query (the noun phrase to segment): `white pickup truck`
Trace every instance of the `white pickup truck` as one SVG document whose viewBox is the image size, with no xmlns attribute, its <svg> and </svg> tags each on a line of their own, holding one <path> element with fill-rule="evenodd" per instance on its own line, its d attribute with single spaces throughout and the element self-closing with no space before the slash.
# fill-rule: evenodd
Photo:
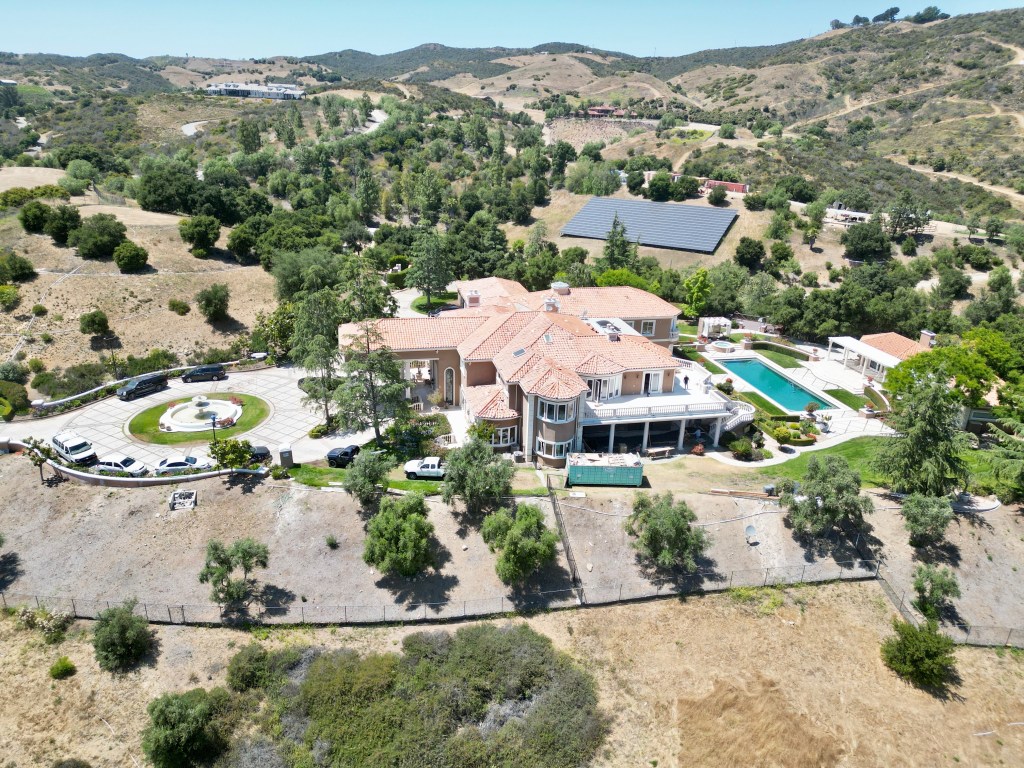
<svg viewBox="0 0 1024 768">
<path fill-rule="evenodd" d="M 440 457 L 427 457 L 423 459 L 415 459 L 408 462 L 404 466 L 404 470 L 407 478 L 411 479 L 428 478 L 443 478 L 445 474 L 446 469 Z"/>
</svg>

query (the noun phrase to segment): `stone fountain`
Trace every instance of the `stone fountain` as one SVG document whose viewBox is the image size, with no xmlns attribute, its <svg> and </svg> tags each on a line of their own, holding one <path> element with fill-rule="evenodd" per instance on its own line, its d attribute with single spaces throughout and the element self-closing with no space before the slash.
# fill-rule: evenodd
<svg viewBox="0 0 1024 768">
<path fill-rule="evenodd" d="M 159 419 L 160 431 L 175 432 L 199 432 L 211 429 L 211 421 L 214 417 L 218 423 L 230 418 L 232 423 L 236 423 L 241 416 L 243 407 L 225 399 L 214 399 L 206 395 L 197 395 L 189 401 L 171 406 Z"/>
</svg>

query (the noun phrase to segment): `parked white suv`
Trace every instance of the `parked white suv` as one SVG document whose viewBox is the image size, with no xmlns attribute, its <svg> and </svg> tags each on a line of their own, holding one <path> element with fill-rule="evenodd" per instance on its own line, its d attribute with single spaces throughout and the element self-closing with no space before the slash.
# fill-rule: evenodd
<svg viewBox="0 0 1024 768">
<path fill-rule="evenodd" d="M 57 434 L 50 440 L 57 454 L 67 461 L 79 465 L 91 465 L 97 461 L 97 456 L 92 446 L 89 442 L 72 430 L 66 430 Z"/>
</svg>

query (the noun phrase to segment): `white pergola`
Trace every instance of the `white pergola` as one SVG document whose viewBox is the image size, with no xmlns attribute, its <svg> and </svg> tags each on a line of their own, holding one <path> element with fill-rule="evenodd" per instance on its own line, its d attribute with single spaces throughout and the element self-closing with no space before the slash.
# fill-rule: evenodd
<svg viewBox="0 0 1024 768">
<path fill-rule="evenodd" d="M 725 317 L 701 317 L 698 323 L 698 335 L 708 338 L 712 338 L 720 336 L 727 336 L 731 333 L 732 327 L 732 323 L 730 319 Z"/>
<path fill-rule="evenodd" d="M 861 375 L 871 375 L 879 382 L 884 381 L 888 370 L 898 365 L 902 360 L 894 355 L 887 353 L 853 337 L 842 336 L 829 338 L 828 356 L 830 360 L 834 345 L 843 349 L 843 366 L 861 371 Z M 855 355 L 856 359 L 850 360 L 851 352 Z"/>
</svg>

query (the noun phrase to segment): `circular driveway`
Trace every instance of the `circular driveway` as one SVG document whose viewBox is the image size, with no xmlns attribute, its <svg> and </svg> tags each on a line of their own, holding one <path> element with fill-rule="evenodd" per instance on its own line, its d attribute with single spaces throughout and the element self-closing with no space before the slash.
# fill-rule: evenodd
<svg viewBox="0 0 1024 768">
<path fill-rule="evenodd" d="M 364 443 L 372 437 L 372 431 L 346 434 L 315 440 L 308 437 L 309 430 L 321 421 L 317 413 L 302 403 L 304 395 L 297 383 L 307 373 L 296 366 L 232 373 L 223 381 L 184 384 L 179 378 L 171 379 L 168 389 L 128 402 L 111 397 L 72 412 L 51 417 L 14 422 L 0 426 L 0 433 L 16 440 L 30 436 L 46 440 L 65 429 L 72 429 L 91 442 L 99 456 L 114 453 L 126 454 L 152 467 L 164 458 L 185 453 L 206 453 L 206 442 L 195 445 L 159 445 L 139 441 L 128 434 L 127 425 L 136 414 L 161 403 L 221 392 L 236 392 L 258 396 L 270 405 L 270 415 L 263 423 L 237 438 L 248 440 L 254 445 L 265 445 L 272 451 L 276 463 L 279 459 L 279 446 L 291 444 L 294 460 L 300 463 L 322 459 L 332 447 Z"/>
</svg>

